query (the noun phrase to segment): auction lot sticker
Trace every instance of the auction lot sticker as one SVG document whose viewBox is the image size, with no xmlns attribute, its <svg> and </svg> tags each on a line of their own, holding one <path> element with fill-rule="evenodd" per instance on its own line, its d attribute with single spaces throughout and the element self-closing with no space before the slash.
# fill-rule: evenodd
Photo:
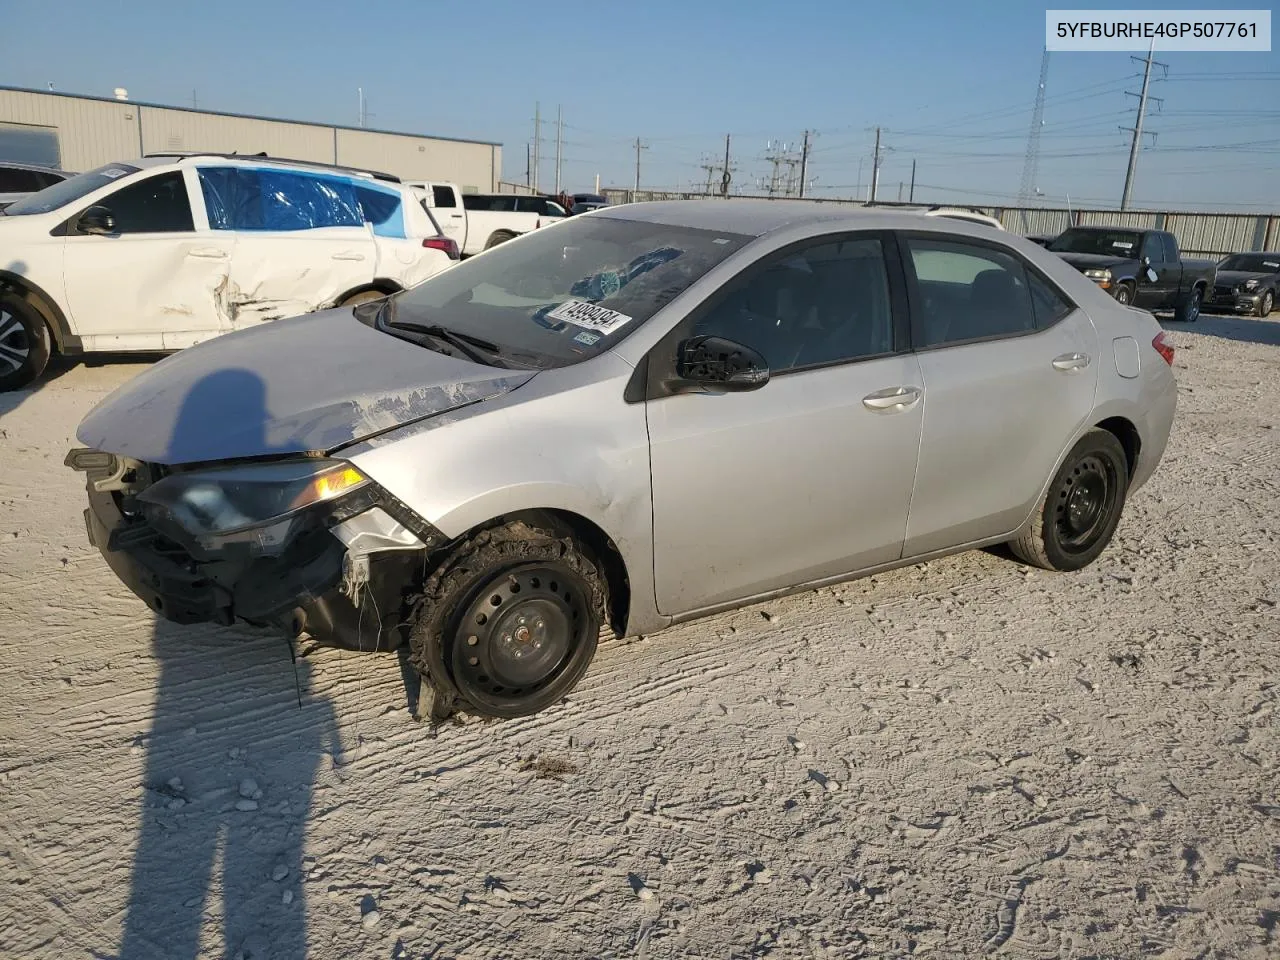
<svg viewBox="0 0 1280 960">
<path fill-rule="evenodd" d="M 1267 52 L 1272 50 L 1271 37 L 1272 10 L 1254 10 L 1056 10 L 1046 10 L 1046 46 L 1048 51 L 1184 51 Z"/>
<path fill-rule="evenodd" d="M 611 334 L 632 320 L 630 316 L 580 300 L 567 300 L 546 314 L 547 318 L 565 322 L 594 331 L 604 336 Z"/>
</svg>

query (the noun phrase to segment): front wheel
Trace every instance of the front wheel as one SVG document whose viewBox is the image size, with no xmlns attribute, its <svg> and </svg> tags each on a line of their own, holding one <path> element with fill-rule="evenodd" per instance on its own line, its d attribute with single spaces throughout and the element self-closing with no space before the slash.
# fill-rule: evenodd
<svg viewBox="0 0 1280 960">
<path fill-rule="evenodd" d="M 1266 291 L 1261 298 L 1257 310 L 1257 316 L 1260 318 L 1265 318 L 1269 316 L 1274 304 L 1274 295 L 1272 291 Z"/>
<path fill-rule="evenodd" d="M 11 292 L 0 294 L 0 392 L 21 388 L 37 380 L 45 370 L 50 357 L 52 344 L 48 328 L 43 318 L 27 300 Z"/>
<path fill-rule="evenodd" d="M 435 689 L 438 704 L 442 690 L 456 695 L 462 708 L 487 717 L 511 718 L 537 713 L 562 699 L 582 678 L 594 655 L 606 605 L 605 580 L 595 560 L 569 534 L 514 521 L 463 540 L 430 577 L 409 639 L 413 663 Z"/>
<path fill-rule="evenodd" d="M 1200 314 L 1204 292 L 1202 288 L 1196 287 L 1181 300 L 1175 309 L 1174 319 L 1179 322 L 1193 323 L 1197 321 Z"/>
<path fill-rule="evenodd" d="M 1130 305 L 1133 300 L 1134 291 L 1132 285 L 1122 281 L 1115 289 L 1114 299 L 1122 305 Z"/>
<path fill-rule="evenodd" d="M 1009 545 L 1016 556 L 1027 564 L 1058 571 L 1078 570 L 1093 562 L 1108 545 L 1119 522 L 1125 501 L 1129 476 L 1127 460 L 1123 447 L 1112 433 L 1092 428 L 1070 451 L 1052 481 L 1029 530 Z"/>
</svg>

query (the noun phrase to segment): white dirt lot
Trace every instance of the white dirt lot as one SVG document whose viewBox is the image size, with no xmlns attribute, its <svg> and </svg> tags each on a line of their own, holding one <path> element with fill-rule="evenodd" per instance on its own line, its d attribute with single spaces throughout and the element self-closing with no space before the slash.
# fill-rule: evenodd
<svg viewBox="0 0 1280 960">
<path fill-rule="evenodd" d="M 531 719 L 430 728 L 409 718 L 398 659 L 300 646 L 301 708 L 286 643 L 246 631 L 160 624 L 113 576 L 83 536 L 81 479 L 61 464 L 78 421 L 108 390 L 145 368 L 140 363 L 70 368 L 35 391 L 0 396 L 0 950 L 3 958 L 495 958 L 935 956 L 1269 958 L 1280 956 L 1280 607 L 1280 323 L 1209 318 L 1175 332 L 1181 404 L 1170 448 L 1154 480 L 1130 502 L 1115 542 L 1094 567 L 1075 575 L 1050 575 L 980 551 L 739 611 L 642 639 L 607 643 L 571 700 Z"/>
</svg>

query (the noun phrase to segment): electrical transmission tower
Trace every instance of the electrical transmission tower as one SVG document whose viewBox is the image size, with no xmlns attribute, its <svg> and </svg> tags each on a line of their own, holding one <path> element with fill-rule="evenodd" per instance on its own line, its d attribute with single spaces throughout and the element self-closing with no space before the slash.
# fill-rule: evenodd
<svg viewBox="0 0 1280 960">
<path fill-rule="evenodd" d="M 1136 121 L 1133 127 L 1120 127 L 1122 131 L 1131 132 L 1133 137 L 1120 207 L 1122 211 L 1128 209 L 1131 197 L 1138 157 L 1142 144 L 1143 128 L 1148 101 L 1155 100 L 1161 109 L 1163 101 L 1161 98 L 1148 96 L 1152 64 L 1162 67 L 1163 77 L 1167 77 L 1168 65 L 1153 60 L 1154 44 L 1153 40 L 1146 58 L 1131 57 L 1131 59 L 1144 64 L 1143 82 L 1140 95 L 1126 91 L 1127 96 L 1136 96 L 1139 101 Z M 1152 138 L 1153 146 L 1157 135 L 1153 133 Z"/>
<path fill-rule="evenodd" d="M 1037 181 L 1047 75 L 1050 54 L 1046 46 L 1042 56 L 1038 87 L 1028 139 L 1018 198 L 1019 207 L 1027 208 L 1037 186 Z M 1025 208 L 1022 214 L 1023 228 L 1027 229 Z"/>
<path fill-rule="evenodd" d="M 757 180 L 757 185 L 771 198 L 779 196 L 786 197 L 803 196 L 803 179 L 807 174 L 809 145 L 807 132 L 805 144 L 800 152 L 795 151 L 789 144 L 769 140 L 766 146 L 766 153 L 763 159 L 771 165 L 770 176 Z"/>
</svg>

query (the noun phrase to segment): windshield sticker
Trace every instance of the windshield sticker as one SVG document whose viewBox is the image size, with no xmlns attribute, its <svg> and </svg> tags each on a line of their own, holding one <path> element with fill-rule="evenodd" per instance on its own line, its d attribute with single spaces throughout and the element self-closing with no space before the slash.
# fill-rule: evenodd
<svg viewBox="0 0 1280 960">
<path fill-rule="evenodd" d="M 601 339 L 600 335 L 587 330 L 583 330 L 573 337 L 574 341 L 589 346 L 596 344 Z"/>
<path fill-rule="evenodd" d="M 1131 250 L 1134 246 L 1133 242 L 1124 241 L 1113 241 L 1111 246 L 1124 250 Z"/>
<path fill-rule="evenodd" d="M 1280 262 L 1263 261 L 1263 265 L 1269 268 L 1276 269 L 1280 269 Z"/>
<path fill-rule="evenodd" d="M 712 241 L 712 243 L 718 245 L 723 245 L 732 242 L 728 239 L 722 238 L 717 238 Z"/>
<path fill-rule="evenodd" d="M 565 322 L 597 332 L 603 336 L 609 335 L 632 320 L 630 316 L 580 300 L 567 300 L 546 314 L 546 318 Z"/>
<path fill-rule="evenodd" d="M 102 171 L 101 172 L 103 176 L 112 179 L 114 179 L 128 174 L 130 170 L 126 168 L 109 168 Z"/>
</svg>

